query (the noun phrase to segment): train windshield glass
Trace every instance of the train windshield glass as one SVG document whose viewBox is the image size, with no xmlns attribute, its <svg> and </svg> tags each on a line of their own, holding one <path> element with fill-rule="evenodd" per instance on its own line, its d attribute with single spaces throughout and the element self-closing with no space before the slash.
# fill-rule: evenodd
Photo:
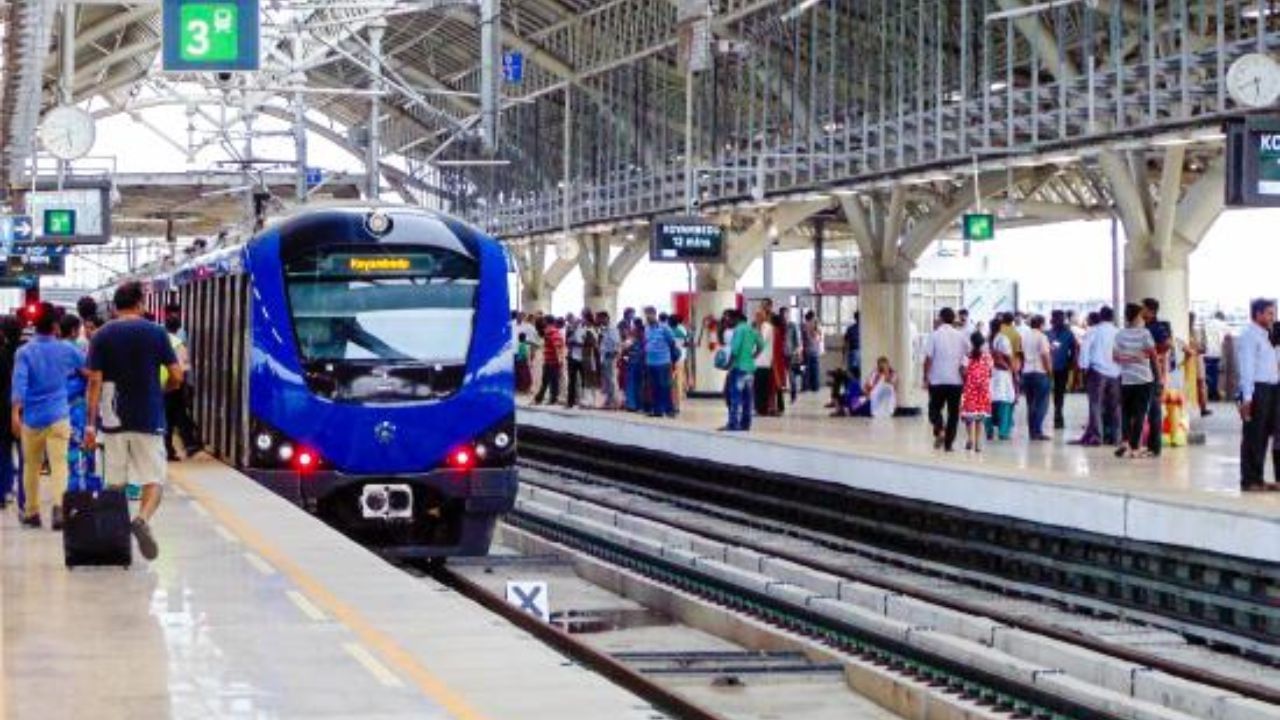
<svg viewBox="0 0 1280 720">
<path fill-rule="evenodd" d="M 416 246 L 397 248 L 324 248 L 286 262 L 286 275 L 295 331 L 304 361 L 390 364 L 465 365 L 470 343 L 480 268 L 475 260 L 446 249 Z"/>
</svg>

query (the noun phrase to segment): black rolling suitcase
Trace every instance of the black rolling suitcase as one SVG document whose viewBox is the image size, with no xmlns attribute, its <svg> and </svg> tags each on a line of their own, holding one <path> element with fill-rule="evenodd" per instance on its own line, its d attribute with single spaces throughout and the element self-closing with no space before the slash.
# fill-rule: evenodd
<svg viewBox="0 0 1280 720">
<path fill-rule="evenodd" d="M 70 490 L 63 495 L 64 524 L 63 531 L 65 561 L 66 567 L 116 565 L 128 568 L 132 560 L 132 539 L 127 497 L 123 489 Z"/>
</svg>

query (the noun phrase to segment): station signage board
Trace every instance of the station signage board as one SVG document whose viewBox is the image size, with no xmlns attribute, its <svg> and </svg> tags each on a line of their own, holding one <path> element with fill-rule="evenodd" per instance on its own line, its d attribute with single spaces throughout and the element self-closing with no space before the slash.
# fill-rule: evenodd
<svg viewBox="0 0 1280 720">
<path fill-rule="evenodd" d="M 27 190 L 21 194 L 19 202 L 32 229 L 25 239 L 15 236 L 14 246 L 35 245 L 97 245 L 109 243 L 111 236 L 109 186 L 103 183 L 76 186 L 69 183 L 62 188 L 38 186 L 34 192 Z"/>
<path fill-rule="evenodd" d="M 963 239 L 967 241 L 988 241 L 994 239 L 995 229 L 995 215 L 988 213 L 971 213 L 963 215 Z"/>
<path fill-rule="evenodd" d="M 1226 123 L 1226 167 L 1225 196 L 1226 205 L 1233 207 L 1280 207 L 1280 115 L 1252 116 Z"/>
<path fill-rule="evenodd" d="M 63 275 L 65 271 L 65 254 L 34 254 L 11 256 L 7 259 L 6 274 L 11 276 L 16 275 Z"/>
<path fill-rule="evenodd" d="M 162 16 L 163 69 L 168 72 L 216 72 L 255 71 L 259 69 L 260 59 L 259 37 L 260 31 L 259 0 L 164 0 Z"/>
<path fill-rule="evenodd" d="M 858 259 L 854 257 L 823 258 L 820 269 L 815 262 L 814 292 L 821 295 L 846 296 L 859 295 L 858 270 Z"/>
<path fill-rule="evenodd" d="M 698 216 L 669 216 L 656 219 L 653 224 L 650 253 L 650 261 L 657 262 L 714 263 L 723 262 L 725 253 L 725 229 L 721 226 Z"/>
<path fill-rule="evenodd" d="M 504 52 L 502 57 L 503 65 L 502 64 L 504 80 L 509 84 L 516 85 L 523 83 L 524 73 L 524 57 L 522 53 L 518 51 L 510 50 Z"/>
</svg>

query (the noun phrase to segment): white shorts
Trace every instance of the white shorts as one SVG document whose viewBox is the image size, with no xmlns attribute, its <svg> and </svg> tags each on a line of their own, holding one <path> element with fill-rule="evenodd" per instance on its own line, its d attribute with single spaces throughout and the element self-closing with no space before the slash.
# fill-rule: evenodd
<svg viewBox="0 0 1280 720">
<path fill-rule="evenodd" d="M 103 454 L 103 480 L 107 487 L 119 487 L 129 484 L 141 485 L 162 484 L 166 481 L 167 458 L 162 435 L 126 432 L 122 433 L 104 433 L 100 435 Z"/>
</svg>

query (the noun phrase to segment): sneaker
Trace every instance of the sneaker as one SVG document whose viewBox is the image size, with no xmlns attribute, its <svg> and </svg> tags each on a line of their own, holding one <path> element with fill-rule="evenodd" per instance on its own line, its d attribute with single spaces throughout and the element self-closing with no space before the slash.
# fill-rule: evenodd
<svg viewBox="0 0 1280 720">
<path fill-rule="evenodd" d="M 21 520 L 21 525 L 25 527 L 38 529 L 42 527 L 41 517 L 38 515 L 24 516 Z"/>
<path fill-rule="evenodd" d="M 63 527 L 63 516 L 61 506 L 54 505 L 52 509 L 51 526 L 51 530 L 58 532 L 62 531 Z"/>
<path fill-rule="evenodd" d="M 201 453 L 205 450 L 205 446 L 201 443 L 202 444 L 195 444 L 186 450 L 186 457 L 189 459 L 194 457 Z"/>
<path fill-rule="evenodd" d="M 131 529 L 134 536 L 138 543 L 139 550 L 145 559 L 149 560 L 154 560 L 158 555 L 158 547 L 146 521 L 140 518 L 135 518 L 131 524 Z"/>
</svg>

